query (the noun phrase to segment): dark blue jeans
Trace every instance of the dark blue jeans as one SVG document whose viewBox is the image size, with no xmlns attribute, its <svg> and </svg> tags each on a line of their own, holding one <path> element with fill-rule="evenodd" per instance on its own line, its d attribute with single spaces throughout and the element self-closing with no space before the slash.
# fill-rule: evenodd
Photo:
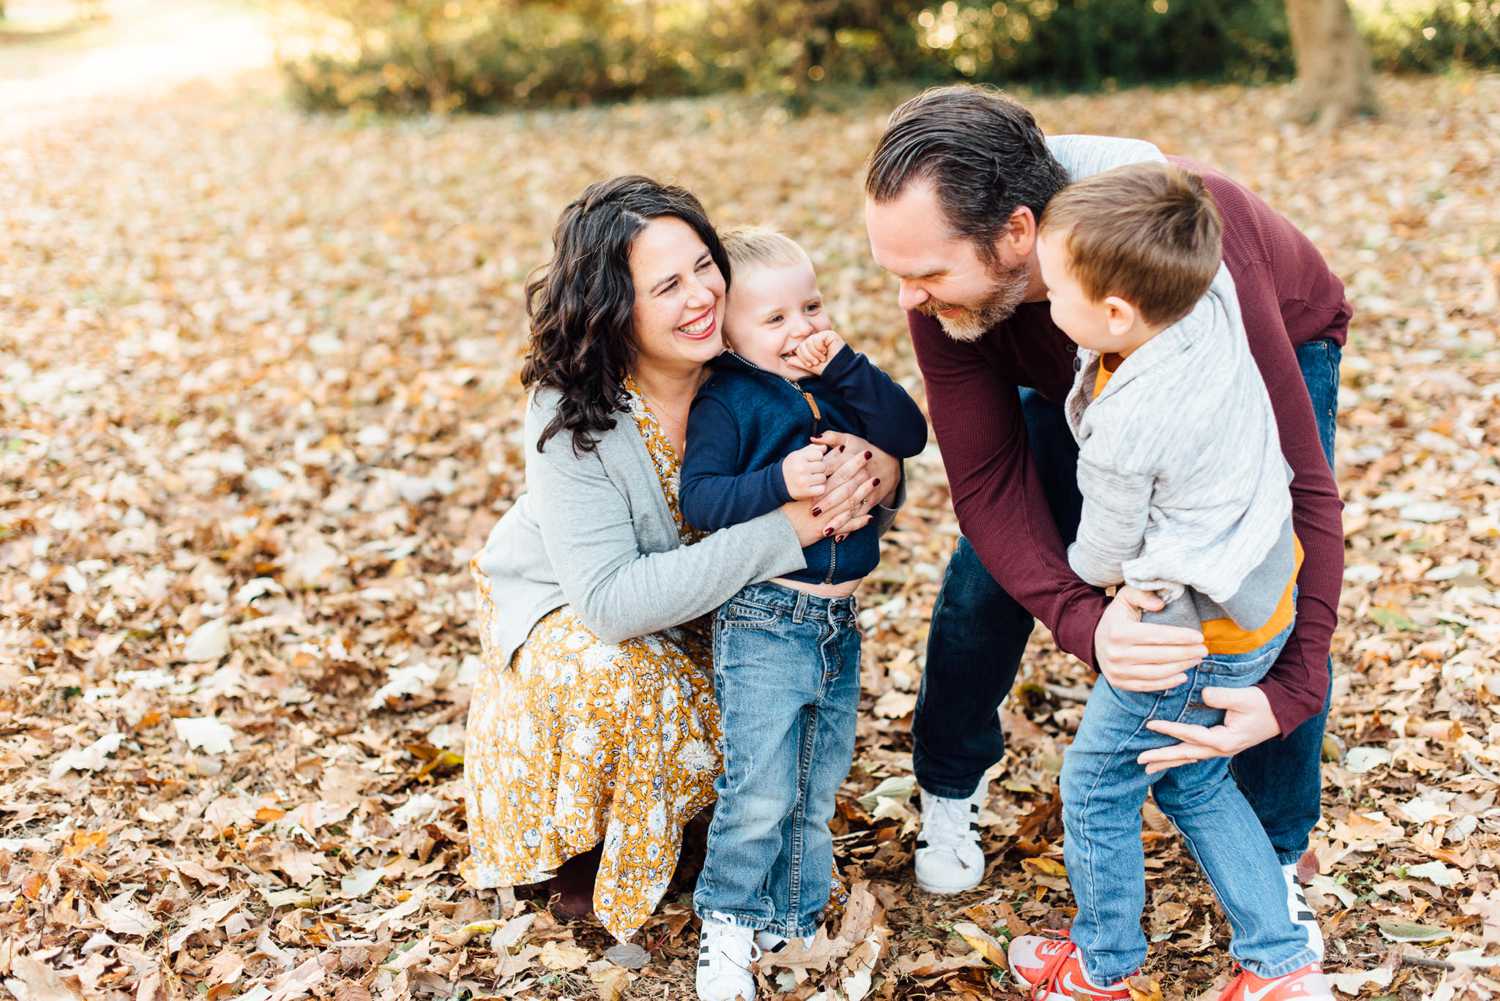
<svg viewBox="0 0 1500 1001">
<path fill-rule="evenodd" d="M 1014 683 L 1034 619 L 993 580 L 966 539 L 960 538 L 946 571 L 932 617 L 925 666 L 913 722 L 914 770 L 920 787 L 939 796 L 962 798 L 972 794 L 986 770 L 1003 755 L 1004 737 L 996 710 Z M 1267 741 L 1234 757 L 1230 770 L 1263 825 L 1281 863 L 1294 862 L 1307 847 L 1309 833 L 1319 818 L 1321 793 L 1320 755 L 1327 714 L 1327 698 L 1323 710 L 1283 739 Z M 1067 427 L 1061 408 L 1029 390 L 1021 390 L 1030 448 L 1061 536 L 1066 544 L 1076 535 L 1082 504 L 1076 481 L 1077 445 Z M 1333 340 L 1321 339 L 1306 343 L 1296 352 L 1313 407 L 1324 451 L 1332 467 L 1341 350 Z"/>
</svg>

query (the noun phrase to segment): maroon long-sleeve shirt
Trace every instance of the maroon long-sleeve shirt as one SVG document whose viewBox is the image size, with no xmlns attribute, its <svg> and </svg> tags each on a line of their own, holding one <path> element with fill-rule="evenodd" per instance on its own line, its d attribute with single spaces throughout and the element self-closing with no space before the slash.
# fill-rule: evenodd
<svg viewBox="0 0 1500 1001">
<path fill-rule="evenodd" d="M 1073 380 L 1074 345 L 1051 321 L 1048 302 L 1025 303 L 1008 319 L 971 344 L 949 338 L 933 318 L 909 312 L 909 326 L 960 527 L 995 580 L 1050 629 L 1062 649 L 1093 665 L 1093 635 L 1109 599 L 1072 573 L 1028 447 L 1017 388 L 1030 387 L 1061 405 Z M 1285 457 L 1295 472 L 1291 486 L 1294 527 L 1304 549 L 1295 627 L 1275 666 L 1261 683 L 1283 735 L 1322 709 L 1327 691 L 1326 663 L 1335 624 L 1343 569 L 1342 503 L 1324 454 L 1295 349 L 1310 340 L 1329 338 L 1343 345 L 1352 311 L 1341 284 L 1309 239 L 1243 186 L 1199 163 L 1168 158 L 1202 175 L 1224 219 L 1223 258 L 1235 282 L 1251 351 L 1263 377 L 1274 409 Z"/>
</svg>

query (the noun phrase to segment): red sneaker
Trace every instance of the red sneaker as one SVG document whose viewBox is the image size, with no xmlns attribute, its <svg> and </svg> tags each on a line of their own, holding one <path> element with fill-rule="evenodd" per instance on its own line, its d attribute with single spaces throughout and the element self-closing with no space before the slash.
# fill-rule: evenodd
<svg viewBox="0 0 1500 1001">
<path fill-rule="evenodd" d="M 1319 965 L 1312 964 L 1282 976 L 1274 978 L 1262 978 L 1242 968 L 1219 997 L 1218 1001 L 1334 1001 L 1330 986 L 1322 973 Z"/>
<path fill-rule="evenodd" d="M 1097 987 L 1089 981 L 1083 969 L 1076 945 L 1068 938 L 1028 935 L 1018 937 L 1011 942 L 1008 951 L 1009 968 L 1019 984 L 1028 990 L 1027 997 L 1031 1001 L 1130 1001 L 1130 993 L 1123 983 L 1110 987 Z"/>
</svg>

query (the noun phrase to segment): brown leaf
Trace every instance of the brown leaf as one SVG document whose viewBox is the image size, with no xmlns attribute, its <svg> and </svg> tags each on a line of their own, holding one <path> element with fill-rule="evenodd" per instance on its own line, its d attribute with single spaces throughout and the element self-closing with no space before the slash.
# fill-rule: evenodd
<svg viewBox="0 0 1500 1001">
<path fill-rule="evenodd" d="M 81 995 L 66 983 L 59 973 L 46 964 L 29 956 L 23 955 L 14 957 L 11 962 L 11 970 L 25 987 L 29 1001 L 81 1001 Z"/>
</svg>

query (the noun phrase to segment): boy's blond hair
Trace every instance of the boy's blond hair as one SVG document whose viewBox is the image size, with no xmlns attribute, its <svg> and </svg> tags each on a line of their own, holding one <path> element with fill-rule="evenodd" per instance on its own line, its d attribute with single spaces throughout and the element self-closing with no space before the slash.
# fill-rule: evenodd
<svg viewBox="0 0 1500 1001">
<path fill-rule="evenodd" d="M 761 226 L 734 227 L 721 233 L 720 238 L 731 265 L 731 270 L 737 267 L 755 264 L 774 267 L 810 262 L 808 255 L 796 242 L 775 229 Z"/>
<path fill-rule="evenodd" d="M 1214 201 L 1199 176 L 1162 163 L 1145 163 L 1116 168 L 1071 184 L 1052 198 L 1040 219 L 1039 231 L 1064 234 L 1070 272 L 1085 294 L 1096 303 L 1115 295 L 1134 305 L 1148 325 L 1164 326 L 1183 318 L 1208 290 L 1222 259 L 1222 223 Z"/>
</svg>

